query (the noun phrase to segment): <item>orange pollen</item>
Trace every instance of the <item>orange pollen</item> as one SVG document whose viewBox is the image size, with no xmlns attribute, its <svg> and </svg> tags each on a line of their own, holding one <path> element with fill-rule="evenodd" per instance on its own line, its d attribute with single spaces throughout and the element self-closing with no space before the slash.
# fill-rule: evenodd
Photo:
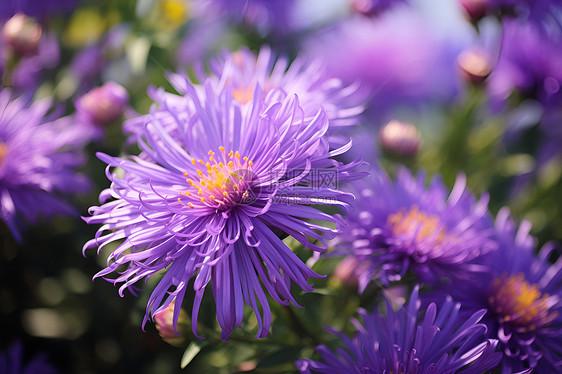
<svg viewBox="0 0 562 374">
<path fill-rule="evenodd" d="M 0 165 L 8 152 L 8 148 L 6 144 L 0 142 Z"/>
<path fill-rule="evenodd" d="M 387 222 L 394 234 L 401 235 L 415 235 L 415 239 L 419 241 L 434 237 L 437 243 L 442 242 L 446 234 L 445 228 L 440 222 L 439 218 L 435 215 L 430 215 L 420 211 L 417 205 L 413 205 L 407 212 L 403 209 L 396 213 L 389 215 L 387 219 Z"/>
<path fill-rule="evenodd" d="M 251 86 L 238 88 L 233 90 L 232 94 L 234 99 L 240 103 L 241 104 L 245 104 L 253 100 L 254 89 L 254 85 Z"/>
<path fill-rule="evenodd" d="M 503 273 L 501 277 L 496 277 L 492 284 L 492 289 L 488 301 L 491 309 L 498 315 L 502 322 L 506 322 L 518 326 L 526 331 L 531 331 L 551 321 L 557 317 L 557 313 L 549 311 L 551 302 L 550 295 L 541 293 L 538 286 L 530 283 L 526 281 L 523 274 L 510 275 L 510 277 Z"/>
</svg>

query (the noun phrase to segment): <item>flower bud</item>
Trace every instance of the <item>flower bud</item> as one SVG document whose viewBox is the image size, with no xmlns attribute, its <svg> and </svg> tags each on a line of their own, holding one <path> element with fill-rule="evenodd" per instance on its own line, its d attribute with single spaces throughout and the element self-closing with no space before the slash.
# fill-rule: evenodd
<svg viewBox="0 0 562 374">
<path fill-rule="evenodd" d="M 170 345 L 177 346 L 182 346 L 186 339 L 186 333 L 188 329 L 188 317 L 185 311 L 181 308 L 175 330 L 174 327 L 173 320 L 175 301 L 172 301 L 165 309 L 159 312 L 154 315 L 155 326 L 158 331 L 161 338 Z"/>
<path fill-rule="evenodd" d="M 361 14 L 365 16 L 376 16 L 381 14 L 385 11 L 399 3 L 405 0 L 351 0 L 351 9 L 355 12 Z"/>
<path fill-rule="evenodd" d="M 459 0 L 461 5 L 465 11 L 466 14 L 471 22 L 475 23 L 486 15 L 487 10 L 487 6 L 488 0 Z"/>
<path fill-rule="evenodd" d="M 457 59 L 457 63 L 461 73 L 466 80 L 474 84 L 480 84 L 488 77 L 492 69 L 488 56 L 484 52 L 473 49 L 461 52 Z"/>
<path fill-rule="evenodd" d="M 400 122 L 396 120 L 393 120 L 383 126 L 379 132 L 380 142 L 384 150 L 397 155 L 407 157 L 412 156 L 417 153 L 422 143 L 421 136 L 416 127 L 410 124 Z"/>
<path fill-rule="evenodd" d="M 108 124 L 118 119 L 122 116 L 129 99 L 127 91 L 120 85 L 114 82 L 106 82 L 103 86 L 94 88 L 77 100 L 76 105 L 77 112 L 81 115 L 88 121 L 96 125 L 103 126 Z"/>
<path fill-rule="evenodd" d="M 14 52 L 16 54 L 23 57 L 27 56 L 31 56 L 37 53 L 39 43 L 42 33 L 42 27 L 32 18 L 20 13 L 18 13 L 8 20 L 4 25 L 2 29 L 2 37 L 7 46 L 9 46 Z"/>
<path fill-rule="evenodd" d="M 357 268 L 359 266 L 358 261 L 354 256 L 348 256 L 343 259 L 336 267 L 333 273 L 333 277 L 337 280 L 342 284 L 351 289 L 357 289 L 358 285 Z"/>
</svg>

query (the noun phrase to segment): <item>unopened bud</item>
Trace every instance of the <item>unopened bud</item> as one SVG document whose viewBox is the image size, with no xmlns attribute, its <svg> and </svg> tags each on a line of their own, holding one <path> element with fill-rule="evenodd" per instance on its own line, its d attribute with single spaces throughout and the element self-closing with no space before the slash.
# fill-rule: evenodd
<svg viewBox="0 0 562 374">
<path fill-rule="evenodd" d="M 2 31 L 2 37 L 7 46 L 9 46 L 18 56 L 30 56 L 37 53 L 39 43 L 42 33 L 42 27 L 32 18 L 20 13 L 18 13 L 8 20 L 4 25 Z"/>
<path fill-rule="evenodd" d="M 379 15 L 390 8 L 398 3 L 405 1 L 403 0 L 351 0 L 351 9 L 355 12 L 361 14 L 365 16 L 375 16 Z"/>
<path fill-rule="evenodd" d="M 459 0 L 461 5 L 465 11 L 466 14 L 471 22 L 475 23 L 485 16 L 487 12 L 487 6 L 488 0 Z"/>
<path fill-rule="evenodd" d="M 359 265 L 357 259 L 352 256 L 348 256 L 343 259 L 336 267 L 333 273 L 333 277 L 342 284 L 347 287 L 351 289 L 357 289 L 358 285 L 358 279 L 357 270 Z"/>
<path fill-rule="evenodd" d="M 177 346 L 181 346 L 185 341 L 188 328 L 188 316 L 184 310 L 180 309 L 178 320 L 174 329 L 173 317 L 175 305 L 175 301 L 172 301 L 165 309 L 159 312 L 154 315 L 155 326 L 158 331 L 161 338 L 170 345 Z"/>
<path fill-rule="evenodd" d="M 114 82 L 106 82 L 103 86 L 94 88 L 77 100 L 76 107 L 78 113 L 85 117 L 90 122 L 97 125 L 102 126 L 106 125 L 118 119 L 122 116 L 129 99 L 127 91 L 120 85 Z"/>
<path fill-rule="evenodd" d="M 418 130 L 413 125 L 400 122 L 396 120 L 392 120 L 384 126 L 379 132 L 380 142 L 384 150 L 397 155 L 407 157 L 412 156 L 417 153 L 422 143 L 421 136 Z"/>
<path fill-rule="evenodd" d="M 457 59 L 457 63 L 464 78 L 469 82 L 476 84 L 482 83 L 489 75 L 492 69 L 489 57 L 484 52 L 476 50 L 468 50 L 461 52 Z"/>
</svg>

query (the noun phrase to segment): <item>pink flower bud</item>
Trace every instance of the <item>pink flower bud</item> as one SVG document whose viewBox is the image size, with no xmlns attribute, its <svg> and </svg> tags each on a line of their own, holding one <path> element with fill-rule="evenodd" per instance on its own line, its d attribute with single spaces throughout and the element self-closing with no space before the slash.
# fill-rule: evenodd
<svg viewBox="0 0 562 374">
<path fill-rule="evenodd" d="M 471 22 L 476 22 L 485 16 L 487 11 L 487 6 L 488 0 L 459 0 L 461 5 L 465 11 L 466 14 Z"/>
<path fill-rule="evenodd" d="M 42 33 L 42 27 L 32 18 L 20 13 L 18 13 L 8 20 L 4 25 L 2 29 L 2 37 L 7 46 L 9 46 L 14 52 L 16 54 L 23 57 L 27 56 L 31 56 L 37 53 L 39 43 Z"/>
<path fill-rule="evenodd" d="M 186 339 L 185 333 L 188 329 L 188 317 L 184 310 L 180 310 L 178 321 L 175 329 L 174 330 L 173 319 L 175 301 L 173 301 L 163 310 L 155 314 L 154 317 L 155 325 L 162 339 L 169 344 L 175 346 L 182 346 Z"/>
<path fill-rule="evenodd" d="M 332 276 L 336 279 L 342 284 L 351 289 L 357 289 L 358 285 L 357 268 L 359 266 L 358 261 L 354 256 L 348 256 L 343 259 L 336 267 Z"/>
<path fill-rule="evenodd" d="M 413 125 L 393 120 L 389 122 L 389 123 L 382 127 L 379 133 L 380 142 L 384 150 L 388 152 L 407 157 L 412 156 L 417 153 L 422 143 L 421 136 L 418 130 Z"/>
<path fill-rule="evenodd" d="M 489 75 L 492 69 L 489 57 L 483 52 L 475 49 L 463 51 L 457 58 L 457 63 L 461 73 L 467 81 L 476 84 L 482 83 Z"/>
<path fill-rule="evenodd" d="M 76 105 L 77 112 L 81 115 L 88 121 L 96 125 L 103 126 L 119 119 L 123 114 L 125 108 L 128 103 L 129 97 L 127 91 L 119 84 L 110 81 L 99 87 L 94 88 L 77 100 Z"/>
</svg>

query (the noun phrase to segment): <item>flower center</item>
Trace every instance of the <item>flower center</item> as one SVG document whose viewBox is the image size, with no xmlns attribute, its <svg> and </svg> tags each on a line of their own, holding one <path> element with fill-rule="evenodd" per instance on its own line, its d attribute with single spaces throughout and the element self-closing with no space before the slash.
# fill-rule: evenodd
<svg viewBox="0 0 562 374">
<path fill-rule="evenodd" d="M 550 303 L 550 296 L 547 294 L 541 294 L 537 285 L 533 285 L 527 282 L 522 274 L 508 276 L 504 274 L 500 277 L 496 277 L 493 282 L 491 292 L 488 300 L 490 307 L 496 314 L 500 316 L 502 322 L 509 322 L 514 325 L 521 327 L 526 331 L 532 331 L 556 318 L 556 313 L 549 313 Z"/>
<path fill-rule="evenodd" d="M 387 223 L 394 234 L 404 236 L 408 236 L 412 237 L 417 241 L 433 238 L 437 242 L 441 242 L 445 236 L 445 228 L 440 222 L 439 217 L 435 215 L 430 215 L 420 211 L 417 205 L 413 205 L 407 212 L 403 209 L 396 213 L 389 215 L 387 219 Z"/>
<path fill-rule="evenodd" d="M 194 203 L 202 203 L 207 206 L 222 210 L 228 209 L 241 204 L 250 203 L 252 196 L 251 186 L 254 180 L 252 170 L 253 162 L 246 157 L 242 157 L 238 151 L 231 151 L 227 154 L 224 147 L 219 147 L 222 156 L 216 156 L 223 161 L 215 160 L 215 153 L 211 149 L 208 153 L 209 155 L 207 163 L 202 159 L 196 160 L 192 158 L 192 164 L 196 167 L 197 179 L 190 179 L 188 173 L 184 173 L 188 179 L 186 180 L 192 188 L 192 191 L 183 192 L 182 195 L 186 196 L 188 201 L 186 205 L 191 208 L 195 208 Z M 181 199 L 177 200 L 182 204 L 184 204 Z"/>
<path fill-rule="evenodd" d="M 243 105 L 253 100 L 254 89 L 254 85 L 247 87 L 242 87 L 235 89 L 234 89 L 232 94 L 234 99 Z"/>
<path fill-rule="evenodd" d="M 7 153 L 8 149 L 7 145 L 4 143 L 0 142 L 0 166 L 2 163 L 4 158 Z"/>
</svg>

